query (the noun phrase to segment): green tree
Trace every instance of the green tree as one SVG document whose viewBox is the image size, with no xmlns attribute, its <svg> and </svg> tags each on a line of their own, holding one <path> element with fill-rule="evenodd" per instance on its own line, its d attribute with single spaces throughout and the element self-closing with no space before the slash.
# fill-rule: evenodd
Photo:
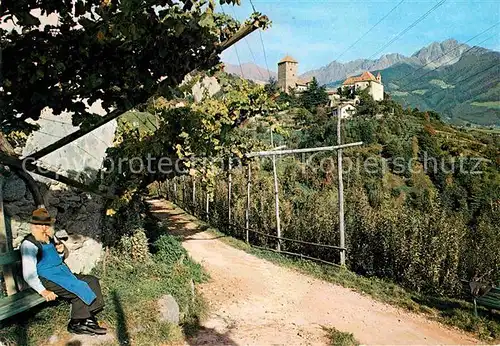
<svg viewBox="0 0 500 346">
<path fill-rule="evenodd" d="M 277 80 L 273 77 L 271 77 L 268 82 L 265 86 L 265 90 L 268 95 L 271 96 L 279 95 L 280 93 L 280 92 Z"/>
<path fill-rule="evenodd" d="M 325 86 L 319 86 L 315 76 L 309 84 L 307 89 L 300 94 L 299 99 L 302 106 L 312 112 L 315 112 L 316 107 L 324 105 L 328 103 L 328 96 Z"/>
<path fill-rule="evenodd" d="M 241 79 L 234 80 L 225 78 L 225 72 L 219 72 L 216 76 L 221 84 L 222 92 L 212 97 L 205 98 L 199 103 L 189 103 L 182 107 L 176 107 L 162 99 L 149 103 L 148 108 L 150 112 L 159 115 L 159 127 L 155 132 L 141 133 L 130 125 L 122 126 L 118 145 L 108 150 L 107 168 L 116 167 L 123 157 L 141 158 L 143 162 L 152 162 L 155 169 L 146 169 L 140 165 L 131 170 L 115 171 L 105 177 L 104 185 L 115 185 L 123 198 L 117 199 L 111 207 L 116 210 L 130 201 L 135 193 L 144 189 L 151 183 L 156 181 L 160 182 L 181 175 L 194 175 L 199 176 L 206 187 L 212 187 L 216 174 L 220 169 L 220 163 L 230 157 L 237 157 L 245 162 L 244 154 L 252 149 L 256 142 L 240 130 L 247 120 L 259 115 L 264 119 L 275 112 L 277 107 L 275 103 L 266 93 L 263 86 L 257 85 Z M 162 168 L 158 165 L 163 161 Z"/>
<path fill-rule="evenodd" d="M 210 70 L 219 64 L 219 53 L 232 44 L 234 36 L 243 26 L 229 16 L 215 12 L 215 0 L 86 0 L 67 1 L 55 0 L 18 0 L 3 2 L 0 11 L 2 21 L 15 23 L 16 30 L 0 30 L 1 71 L 0 88 L 0 143 L 7 142 L 2 134 L 18 130 L 30 131 L 35 127 L 25 120 L 38 120 L 43 108 L 50 107 L 56 116 L 65 111 L 73 113 L 72 120 L 82 130 L 101 125 L 104 119 L 86 107 L 99 100 L 108 114 L 105 119 L 110 120 L 134 107 L 141 110 L 153 95 L 171 97 L 173 89 L 193 70 Z M 245 24 L 246 30 L 240 31 L 240 37 L 260 27 L 265 28 L 269 23 L 266 17 L 255 12 Z M 46 25 L 40 30 L 40 19 L 31 14 L 38 9 L 43 16 L 54 15 L 58 17 L 58 25 Z M 13 150 L 2 144 L 0 149 L 3 161 L 12 163 Z M 239 0 L 220 0 L 221 4 L 239 4 Z"/>
<path fill-rule="evenodd" d="M 56 115 L 64 111 L 73 112 L 73 124 L 85 126 L 97 122 L 100 118 L 86 108 L 85 99 L 89 104 L 102 99 L 102 106 L 108 112 L 114 109 L 126 111 L 133 107 L 144 103 L 155 93 L 165 94 L 180 83 L 186 74 L 196 69 L 207 70 L 217 65 L 223 43 L 237 32 L 241 25 L 229 16 L 215 12 L 215 0 L 121 0 L 84 0 L 68 1 L 42 0 L 17 0 L 2 2 L 1 14 L 3 22 L 14 21 L 20 30 L 7 31 L 0 28 L 0 49 L 2 53 L 2 79 L 0 83 L 0 115 L 2 130 L 7 131 L 28 127 L 27 119 L 37 120 L 42 109 L 49 106 Z M 60 25 L 46 25 L 43 30 L 39 30 L 40 20 L 29 12 L 39 9 L 43 15 L 58 15 Z M 249 22 L 258 26 L 265 27 L 269 21 L 255 12 Z M 221 3 L 236 4 L 239 0 L 220 0 Z"/>
<path fill-rule="evenodd" d="M 357 107 L 357 114 L 359 115 L 370 116 L 374 116 L 380 113 L 381 108 L 378 102 L 374 100 L 370 94 L 369 93 L 368 88 L 366 88 L 358 92 L 360 102 L 358 106 Z"/>
</svg>

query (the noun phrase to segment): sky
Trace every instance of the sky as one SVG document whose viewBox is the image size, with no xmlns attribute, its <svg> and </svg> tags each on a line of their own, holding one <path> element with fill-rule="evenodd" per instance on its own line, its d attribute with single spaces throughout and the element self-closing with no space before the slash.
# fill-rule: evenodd
<svg viewBox="0 0 500 346">
<path fill-rule="evenodd" d="M 345 51 L 374 25 L 394 8 L 402 0 L 252 0 L 256 10 L 268 16 L 272 22 L 272 27 L 262 32 L 263 45 L 257 31 L 227 50 L 222 55 L 222 60 L 227 63 L 238 65 L 238 57 L 242 64 L 252 62 L 262 67 L 266 67 L 266 59 L 270 70 L 277 71 L 277 63 L 284 55 L 289 54 L 299 62 L 299 74 L 326 65 L 334 60 L 345 62 L 361 58 L 377 58 L 386 53 L 398 53 L 409 56 L 421 48 L 433 42 L 439 42 L 452 38 L 460 42 L 465 42 L 494 25 L 500 22 L 500 0 L 447 0 L 397 40 L 377 54 L 385 45 L 440 1 L 436 0 L 405 0 L 387 17 L 354 46 Z M 491 49 L 500 50 L 500 24 L 467 43 L 471 45 L 478 45 Z M 241 6 L 223 5 L 224 12 L 243 22 L 253 12 L 250 0 L 241 0 Z"/>
</svg>

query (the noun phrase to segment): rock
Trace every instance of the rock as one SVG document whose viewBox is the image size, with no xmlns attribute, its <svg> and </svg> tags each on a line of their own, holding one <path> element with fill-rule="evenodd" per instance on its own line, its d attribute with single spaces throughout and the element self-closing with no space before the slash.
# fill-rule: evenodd
<svg viewBox="0 0 500 346">
<path fill-rule="evenodd" d="M 26 193 L 26 185 L 21 179 L 16 176 L 12 176 L 7 179 L 3 188 L 3 200 L 6 202 L 11 202 L 23 199 L 23 198 Z"/>
<path fill-rule="evenodd" d="M 32 213 L 35 208 L 34 202 L 32 200 L 23 199 L 10 203 L 16 206 L 19 210 L 18 215 L 32 216 L 31 215 Z"/>
<path fill-rule="evenodd" d="M 213 77 L 206 77 L 202 80 L 197 82 L 192 88 L 192 92 L 194 99 L 196 103 L 200 102 L 205 96 L 205 95 L 209 97 L 212 96 L 221 90 L 221 88 L 217 80 L 217 78 Z"/>
<path fill-rule="evenodd" d="M 56 335 L 52 335 L 49 339 L 49 341 L 48 339 L 49 344 L 54 344 L 58 342 L 59 340 L 58 336 Z"/>
<path fill-rule="evenodd" d="M 89 274 L 98 262 L 101 256 L 102 250 L 102 244 L 91 238 L 87 238 L 82 242 L 80 241 L 81 246 L 75 250 L 70 250 L 70 253 L 68 257 L 65 261 L 68 266 L 74 273 Z M 69 237 L 74 239 L 73 236 Z"/>
<path fill-rule="evenodd" d="M 31 227 L 29 223 L 22 221 L 21 222 L 17 216 L 10 218 L 10 223 L 12 234 L 13 239 L 15 239 L 12 246 L 16 247 L 16 242 L 20 237 L 21 241 L 25 236 L 31 232 Z"/>
<path fill-rule="evenodd" d="M 5 212 L 8 216 L 14 216 L 20 214 L 21 210 L 17 205 L 13 204 L 5 204 L 4 208 Z"/>
<path fill-rule="evenodd" d="M 57 205 L 62 202 L 60 200 L 58 197 L 50 196 L 48 199 L 48 203 L 51 205 Z"/>
<path fill-rule="evenodd" d="M 69 241 L 65 241 L 65 244 L 69 251 L 75 251 L 83 247 L 83 243 L 82 242 L 78 242 L 74 241 L 73 242 Z"/>
<path fill-rule="evenodd" d="M 51 206 L 47 207 L 47 209 L 49 213 L 49 215 L 53 218 L 57 218 L 58 211 L 56 207 L 49 207 Z"/>
<path fill-rule="evenodd" d="M 158 306 L 160 314 L 160 320 L 165 322 L 169 322 L 177 325 L 180 321 L 180 311 L 179 306 L 175 299 L 170 295 L 164 295 L 158 302 Z"/>
<path fill-rule="evenodd" d="M 65 202 L 81 202 L 81 197 L 76 195 L 76 197 L 74 194 L 73 196 L 69 196 L 65 198 Z"/>
<path fill-rule="evenodd" d="M 20 236 L 16 237 L 13 241 L 13 247 L 14 249 L 21 245 L 22 242 L 24 238 L 24 236 Z"/>
<path fill-rule="evenodd" d="M 93 180 L 101 167 L 103 159 L 106 157 L 106 150 L 113 145 L 117 123 L 115 119 L 91 132 L 94 135 L 89 135 L 82 137 L 58 150 L 49 154 L 41 159 L 40 163 L 56 171 L 60 174 L 76 179 L 80 178 L 86 181 Z M 55 116 L 50 108 L 46 107 L 41 112 L 40 119 L 36 122 L 40 127 L 39 131 L 33 131 L 29 136 L 23 149 L 23 155 L 26 156 L 54 142 L 59 138 L 63 137 L 73 132 L 79 128 L 72 125 L 72 114 L 64 112 L 59 115 Z M 67 188 L 46 178 L 34 176 L 36 180 L 44 182 L 51 185 L 51 189 L 63 190 Z M 98 101 L 89 106 L 93 113 L 104 115 L 106 112 L 101 106 L 101 102 Z"/>
<path fill-rule="evenodd" d="M 191 301 L 194 302 L 195 298 L 195 285 L 194 280 L 191 279 L 190 283 L 191 293 Z"/>
<path fill-rule="evenodd" d="M 97 237 L 100 233 L 100 217 L 93 215 L 88 215 L 88 217 L 83 217 L 73 216 L 74 222 L 68 223 L 66 229 L 69 234 L 78 234 L 88 236 Z"/>
</svg>

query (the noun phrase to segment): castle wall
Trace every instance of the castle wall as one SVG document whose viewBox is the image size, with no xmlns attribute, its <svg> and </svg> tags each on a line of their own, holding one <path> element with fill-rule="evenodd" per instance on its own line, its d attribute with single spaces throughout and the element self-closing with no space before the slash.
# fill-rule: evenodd
<svg viewBox="0 0 500 346">
<path fill-rule="evenodd" d="M 356 90 L 360 89 L 358 90 L 363 90 L 367 88 L 368 86 L 369 88 L 370 82 L 356 82 L 355 84 L 355 88 Z"/>
<path fill-rule="evenodd" d="M 384 87 L 383 85 L 376 82 L 371 82 L 370 85 L 370 93 L 374 100 L 376 101 L 380 101 L 384 99 Z"/>
<path fill-rule="evenodd" d="M 278 65 L 278 84 L 281 90 L 287 93 L 289 92 L 289 88 L 295 88 L 298 77 L 297 78 L 298 65 L 297 63 L 289 62 L 285 62 Z"/>
</svg>

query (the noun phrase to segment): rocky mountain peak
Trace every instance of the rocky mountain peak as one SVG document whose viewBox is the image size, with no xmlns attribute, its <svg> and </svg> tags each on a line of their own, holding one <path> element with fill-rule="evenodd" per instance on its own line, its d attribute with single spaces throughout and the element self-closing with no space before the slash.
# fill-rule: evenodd
<svg viewBox="0 0 500 346">
<path fill-rule="evenodd" d="M 457 62 L 465 51 L 470 47 L 460 43 L 454 39 L 448 39 L 442 42 L 434 42 L 427 46 L 422 48 L 410 57 L 416 59 L 418 63 L 429 66 L 430 68 L 444 66 L 453 64 Z"/>
</svg>

